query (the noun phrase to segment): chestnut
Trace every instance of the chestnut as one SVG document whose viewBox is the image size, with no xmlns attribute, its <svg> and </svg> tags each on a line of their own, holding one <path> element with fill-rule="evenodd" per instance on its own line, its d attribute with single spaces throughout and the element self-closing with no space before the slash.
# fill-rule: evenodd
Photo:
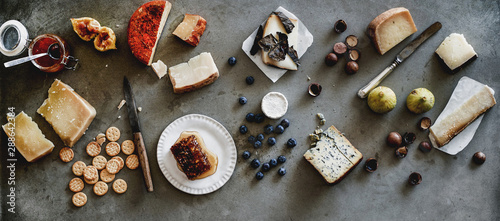
<svg viewBox="0 0 500 221">
<path fill-rule="evenodd" d="M 410 185 L 417 185 L 421 183 L 422 179 L 422 178 L 421 174 L 417 172 L 414 172 L 410 174 L 408 181 Z"/>
<path fill-rule="evenodd" d="M 431 125 L 431 119 L 427 117 L 422 117 L 424 118 L 421 118 L 418 124 L 419 129 L 423 131 L 428 130 Z"/>
<path fill-rule="evenodd" d="M 476 152 L 473 156 L 473 161 L 478 165 L 482 165 L 485 161 L 486 157 L 484 153 L 482 152 Z"/>
<path fill-rule="evenodd" d="M 316 83 L 313 83 L 309 85 L 308 90 L 309 94 L 314 97 L 318 96 L 318 94 L 319 96 L 322 90 L 322 86 L 320 84 Z"/>
<path fill-rule="evenodd" d="M 416 137 L 415 133 L 410 132 L 406 132 L 403 136 L 403 145 L 407 146 L 407 145 L 411 144 L 415 141 Z"/>
<path fill-rule="evenodd" d="M 348 46 L 352 48 L 356 47 L 358 43 L 358 38 L 354 35 L 350 35 L 346 37 L 345 41 L 347 45 Z"/>
<path fill-rule="evenodd" d="M 401 159 L 406 157 L 406 156 L 408 152 L 408 148 L 405 146 L 401 146 L 403 147 L 398 147 L 400 148 L 396 149 L 395 155 L 399 158 Z"/>
<path fill-rule="evenodd" d="M 401 146 L 402 142 L 402 136 L 397 132 L 391 132 L 387 137 L 386 142 L 387 140 L 387 144 L 392 147 L 397 147 Z"/>
<path fill-rule="evenodd" d="M 356 73 L 359 69 L 358 63 L 354 61 L 351 61 L 347 63 L 345 67 L 345 71 L 347 74 L 351 74 L 351 75 Z"/>
<path fill-rule="evenodd" d="M 338 60 L 338 59 L 335 53 L 329 53 L 325 58 L 325 64 L 328 66 L 332 66 L 336 64 Z"/>
<path fill-rule="evenodd" d="M 354 61 L 358 61 L 360 58 L 361 54 L 359 50 L 355 49 L 350 49 L 348 52 L 348 56 L 349 60 Z"/>
<path fill-rule="evenodd" d="M 341 33 L 345 31 L 347 29 L 347 25 L 345 21 L 343 20 L 339 20 L 337 21 L 336 21 L 334 25 L 334 29 L 337 33 Z"/>
<path fill-rule="evenodd" d="M 427 141 L 422 141 L 419 145 L 419 149 L 423 152 L 430 152 L 432 149 L 432 145 Z"/>
<path fill-rule="evenodd" d="M 336 42 L 333 48 L 333 50 L 336 54 L 340 55 L 344 54 L 347 50 L 347 46 L 342 42 L 338 42 L 337 44 Z"/>
<path fill-rule="evenodd" d="M 365 165 L 364 166 L 366 171 L 369 172 L 374 172 L 378 167 L 378 163 L 377 159 L 373 158 L 370 158 L 365 161 Z"/>
</svg>

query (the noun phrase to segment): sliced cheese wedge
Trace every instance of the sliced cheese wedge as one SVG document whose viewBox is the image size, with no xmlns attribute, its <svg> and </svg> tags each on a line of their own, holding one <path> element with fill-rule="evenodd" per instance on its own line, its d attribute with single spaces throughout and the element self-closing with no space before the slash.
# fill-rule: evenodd
<svg viewBox="0 0 500 221">
<path fill-rule="evenodd" d="M 152 63 L 152 65 L 151 65 L 154 71 L 157 75 L 159 79 L 160 79 L 166 75 L 167 73 L 167 67 L 161 60 L 157 60 L 159 61 Z"/>
<path fill-rule="evenodd" d="M 193 46 L 197 46 L 199 43 L 200 39 L 203 34 L 206 27 L 207 21 L 199 15 L 187 14 L 185 14 L 184 20 L 179 24 L 172 34 L 176 35 L 178 37 L 187 43 Z"/>
<path fill-rule="evenodd" d="M 285 34 L 287 33 L 281 21 L 277 15 L 271 14 L 268 19 L 264 28 L 263 36 L 267 36 L 267 35 L 271 34 L 277 39 L 279 39 L 277 32 L 280 32 Z M 290 70 L 297 70 L 298 68 L 297 64 L 293 61 L 291 57 L 287 54 L 285 60 L 281 61 L 277 61 L 270 58 L 268 55 L 269 52 L 262 51 L 262 61 L 267 65 L 271 65 L 280 68 Z M 292 32 L 288 34 L 288 40 L 289 48 L 293 46 L 296 50 L 298 47 L 298 20 L 290 18 L 295 27 Z"/>
<path fill-rule="evenodd" d="M 452 33 L 447 37 L 444 40 L 436 50 L 435 52 L 448 68 L 448 71 L 455 73 L 459 71 L 462 66 L 476 58 L 477 58 L 477 54 L 474 50 L 472 46 L 467 42 L 463 34 Z"/>
<path fill-rule="evenodd" d="M 96 115 L 96 111 L 94 107 L 74 91 L 71 87 L 56 79 L 48 90 L 48 97 L 39 108 L 37 112 L 46 119 L 47 122 L 50 123 L 65 145 L 72 147 L 77 142 L 87 129 Z"/>
<path fill-rule="evenodd" d="M 14 139 L 14 143 L 16 147 L 18 152 L 29 162 L 33 162 L 52 152 L 54 145 L 51 141 L 47 139 L 38 126 L 31 118 L 23 112 L 21 112 L 14 118 L 9 120 L 12 124 L 8 123 L 2 126 L 4 130 L 9 137 Z M 14 136 L 10 135 L 14 134 Z"/>
<path fill-rule="evenodd" d="M 171 82 L 173 86 L 174 93 L 183 93 L 192 91 L 212 83 L 219 77 L 219 73 L 211 54 L 207 52 L 204 52 L 199 55 L 192 58 L 186 63 L 182 63 L 175 66 L 169 68 L 169 75 Z"/>
</svg>

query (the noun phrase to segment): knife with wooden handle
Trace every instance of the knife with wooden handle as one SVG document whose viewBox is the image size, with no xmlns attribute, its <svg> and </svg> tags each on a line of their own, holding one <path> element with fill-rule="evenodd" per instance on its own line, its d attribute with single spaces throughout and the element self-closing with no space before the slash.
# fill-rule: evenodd
<svg viewBox="0 0 500 221">
<path fill-rule="evenodd" d="M 357 94 L 361 98 L 366 98 L 368 95 L 368 93 L 381 83 L 383 79 L 389 75 L 393 70 L 407 58 L 424 42 L 431 36 L 439 30 L 441 29 L 442 25 L 440 22 L 436 22 L 430 26 L 425 30 L 414 40 L 405 47 L 396 57 L 392 64 L 386 68 L 378 75 L 371 81 L 365 86 L 360 89 Z"/>
<path fill-rule="evenodd" d="M 139 120 L 137 112 L 137 107 L 135 103 L 134 97 L 130 83 L 126 77 L 124 77 L 123 85 L 124 87 L 124 93 L 128 111 L 128 115 L 133 134 L 135 147 L 136 146 L 139 157 L 140 163 L 143 173 L 146 186 L 148 192 L 153 192 L 153 185 L 149 165 L 146 149 L 140 128 Z"/>
</svg>

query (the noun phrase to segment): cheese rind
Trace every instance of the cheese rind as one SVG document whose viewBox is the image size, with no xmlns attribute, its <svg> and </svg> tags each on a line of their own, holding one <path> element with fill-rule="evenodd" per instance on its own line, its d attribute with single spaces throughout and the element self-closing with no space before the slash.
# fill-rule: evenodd
<svg viewBox="0 0 500 221">
<path fill-rule="evenodd" d="M 477 57 L 477 53 L 475 52 L 473 48 L 466 40 L 463 34 L 452 33 L 447 37 L 444 40 L 436 50 L 435 52 L 439 57 L 446 65 L 452 73 L 458 72 L 463 65 Z"/>
<path fill-rule="evenodd" d="M 77 142 L 87 129 L 96 115 L 96 111 L 94 107 L 74 91 L 71 87 L 56 79 L 48 90 L 48 97 L 39 108 L 36 112 L 45 118 L 59 136 L 66 146 L 72 147 Z"/>
<path fill-rule="evenodd" d="M 12 120 L 7 121 L 14 123 L 12 124 L 8 123 L 2 126 L 9 138 L 14 138 L 14 143 L 18 152 L 29 162 L 33 162 L 52 152 L 54 145 L 51 141 L 47 139 L 38 126 L 31 118 L 23 112 L 21 112 Z M 14 136 L 10 136 L 13 134 L 10 132 L 14 132 Z"/>
<path fill-rule="evenodd" d="M 401 7 L 390 9 L 384 12 L 375 18 L 368 26 L 368 35 L 371 39 L 375 46 L 378 52 L 382 55 L 384 54 L 409 36 L 417 31 L 417 29 L 414 23 L 410 13 L 408 9 Z"/>
<path fill-rule="evenodd" d="M 192 58 L 186 63 L 182 63 L 169 68 L 169 76 L 173 86 L 174 93 L 183 93 L 192 91 L 212 83 L 219 77 L 219 73 L 211 54 L 207 52 L 204 52 L 199 55 Z"/>
<path fill-rule="evenodd" d="M 271 14 L 268 19 L 264 28 L 263 36 L 267 36 L 267 35 L 271 34 L 277 39 L 279 39 L 277 32 L 280 32 L 286 34 L 286 30 L 278 16 L 274 14 Z M 297 70 L 298 66 L 287 53 L 285 60 L 281 61 L 277 61 L 272 59 L 268 56 L 269 52 L 262 50 L 262 59 L 263 63 L 267 65 L 271 65 L 280 68 L 290 70 Z M 298 48 L 298 20 L 290 18 L 290 19 L 295 26 L 291 33 L 287 34 L 288 38 L 288 43 L 289 47 Z"/>
<path fill-rule="evenodd" d="M 206 27 L 207 21 L 199 15 L 187 14 L 185 14 L 184 20 L 179 24 L 172 34 L 176 35 L 178 37 L 183 40 L 187 43 L 193 46 L 197 46 L 199 43 L 200 39 L 203 34 Z"/>
</svg>

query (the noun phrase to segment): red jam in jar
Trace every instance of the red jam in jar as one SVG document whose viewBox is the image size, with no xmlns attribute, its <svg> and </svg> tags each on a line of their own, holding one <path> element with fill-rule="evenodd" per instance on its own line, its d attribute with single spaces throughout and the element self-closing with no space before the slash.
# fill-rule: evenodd
<svg viewBox="0 0 500 221">
<path fill-rule="evenodd" d="M 56 39 L 50 38 L 46 37 L 48 38 L 43 38 L 39 40 L 34 44 L 33 49 L 33 55 L 49 52 L 49 48 L 52 44 L 56 44 L 51 48 L 50 53 L 51 56 L 45 56 L 35 59 L 35 62 L 39 65 L 43 67 L 47 67 L 47 68 L 59 63 L 62 59 L 61 55 L 62 53 L 61 46 L 60 48 Z M 58 49 L 57 54 L 58 54 L 57 58 L 53 53 Z M 55 51 L 54 48 L 57 47 Z"/>
<path fill-rule="evenodd" d="M 36 67 L 45 72 L 56 72 L 60 71 L 66 67 L 68 69 L 74 69 L 74 67 L 67 67 L 68 60 L 78 61 L 69 55 L 69 46 L 63 39 L 56 35 L 52 34 L 42 34 L 44 35 L 37 36 L 31 43 L 28 49 L 28 52 L 30 56 L 42 53 L 48 53 L 50 54 L 31 61 Z"/>
</svg>

